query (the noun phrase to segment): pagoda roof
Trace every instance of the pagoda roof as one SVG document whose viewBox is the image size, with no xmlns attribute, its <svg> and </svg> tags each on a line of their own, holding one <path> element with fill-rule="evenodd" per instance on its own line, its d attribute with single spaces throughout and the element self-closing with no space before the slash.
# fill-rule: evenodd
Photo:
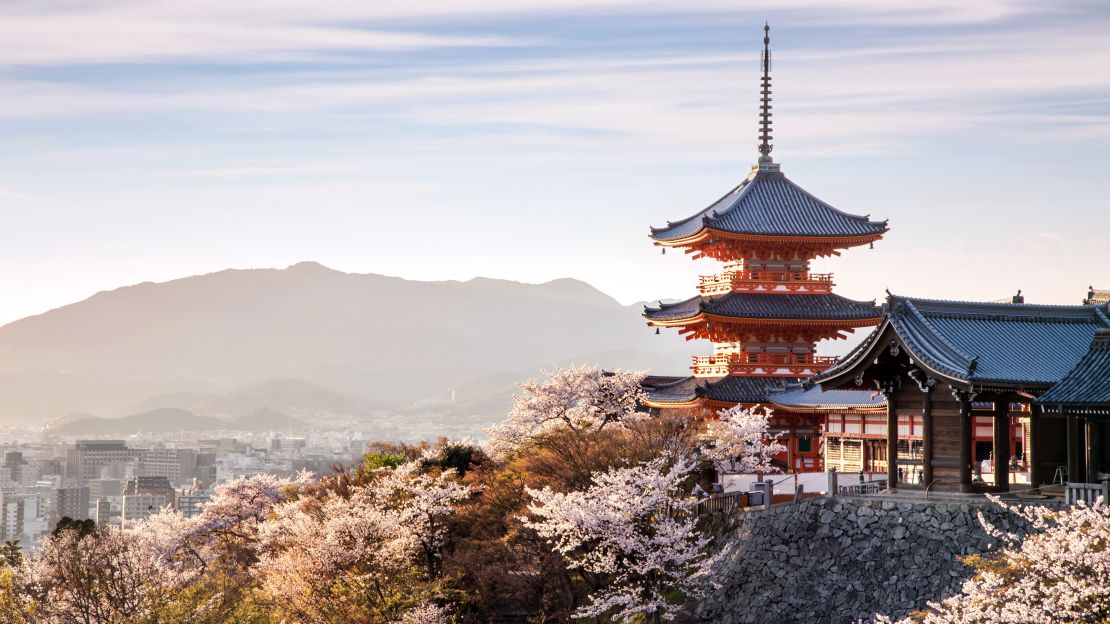
<svg viewBox="0 0 1110 624">
<path fill-rule="evenodd" d="M 881 409 L 886 407 L 886 401 L 882 394 L 873 391 L 836 389 L 824 390 L 818 385 L 810 385 L 796 387 L 780 394 L 774 394 L 769 397 L 769 402 L 775 406 L 790 410 L 846 410 L 850 409 L 869 410 Z"/>
<path fill-rule="evenodd" d="M 875 410 L 884 408 L 886 404 L 883 396 L 874 392 L 857 390 L 822 390 L 819 386 L 803 384 L 800 378 L 780 378 L 749 376 L 727 376 L 714 378 L 694 377 L 654 377 L 645 378 L 645 386 L 650 402 L 657 405 L 672 404 L 687 404 L 700 399 L 728 403 L 763 404 L 791 411 Z"/>
<path fill-rule="evenodd" d="M 879 349 L 885 347 L 886 337 L 900 340 L 915 361 L 939 376 L 970 384 L 997 384 L 1019 386 L 1048 386 L 1065 377 L 1086 351 L 1096 330 L 1110 326 L 1110 318 L 1105 306 L 1069 306 L 929 300 L 891 295 L 886 303 L 882 322 L 864 341 L 832 367 L 816 375 L 812 380 L 824 383 L 869 365 Z"/>
<path fill-rule="evenodd" d="M 1094 413 L 1110 415 L 1110 329 L 1101 329 L 1096 332 L 1087 352 L 1067 375 L 1035 401 L 1049 411 L 1080 413 Z"/>
<path fill-rule="evenodd" d="M 745 319 L 830 320 L 853 320 L 880 319 L 882 310 L 873 301 L 867 302 L 851 300 L 833 293 L 805 294 L 782 294 L 739 292 L 732 291 L 722 295 L 713 296 L 699 295 L 677 303 L 662 303 L 657 307 L 645 306 L 644 317 L 651 321 L 676 321 L 692 319 L 702 314 Z"/>
<path fill-rule="evenodd" d="M 677 378 L 673 381 L 645 388 L 649 402 L 656 404 L 682 404 L 704 399 L 728 403 L 765 403 L 772 393 L 785 391 L 789 382 L 798 383 L 797 379 L 777 377 L 742 376 L 706 377 L 691 377 Z"/>
<path fill-rule="evenodd" d="M 873 237 L 887 232 L 887 222 L 870 221 L 867 216 L 852 215 L 838 210 L 804 190 L 784 176 L 775 165 L 771 168 L 758 166 L 738 185 L 718 200 L 692 216 L 676 222 L 669 222 L 667 227 L 651 229 L 651 237 L 659 242 L 674 241 L 694 236 L 707 228 L 735 234 L 765 236 L 833 238 Z"/>
</svg>

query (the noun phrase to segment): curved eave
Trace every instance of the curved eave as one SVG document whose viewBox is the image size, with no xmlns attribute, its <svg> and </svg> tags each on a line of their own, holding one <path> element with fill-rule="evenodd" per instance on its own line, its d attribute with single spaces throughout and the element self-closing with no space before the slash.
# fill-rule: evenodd
<svg viewBox="0 0 1110 624">
<path fill-rule="evenodd" d="M 861 346 L 862 348 L 849 354 L 850 359 L 815 376 L 814 381 L 824 387 L 837 388 L 851 383 L 858 373 L 858 369 L 870 367 L 880 351 L 888 346 L 889 340 L 883 338 L 889 333 L 891 339 L 909 354 L 913 360 L 933 375 L 947 382 L 955 382 L 961 385 L 966 385 L 970 382 L 966 379 L 952 376 L 949 372 L 938 370 L 925 359 L 921 358 L 893 329 L 888 317 Z"/>
<path fill-rule="evenodd" d="M 690 247 L 704 244 L 717 239 L 742 241 L 747 242 L 793 244 L 800 243 L 847 248 L 868 244 L 881 239 L 889 229 L 884 223 L 883 229 L 877 233 L 834 237 L 819 235 L 795 235 L 740 233 L 717 229 L 709 226 L 703 226 L 693 234 L 675 239 L 659 239 L 653 234 L 649 236 L 657 246 L 668 247 Z"/>
<path fill-rule="evenodd" d="M 642 402 L 644 406 L 655 408 L 682 408 L 697 407 L 699 403 L 703 400 L 701 397 L 696 397 L 690 400 L 678 402 L 662 401 L 655 401 L 650 399 L 647 399 Z"/>
<path fill-rule="evenodd" d="M 770 403 L 773 409 L 791 413 L 806 414 L 814 414 L 818 413 L 825 414 L 833 413 L 838 414 L 886 414 L 886 409 L 885 405 L 880 407 L 868 406 L 836 405 L 804 406 L 797 406 L 781 405 L 771 401 Z"/>
<path fill-rule="evenodd" d="M 1095 415 L 1096 416 L 1110 416 L 1110 404 L 1070 403 L 1038 403 L 1041 407 L 1042 412 L 1052 414 L 1069 414 L 1079 416 Z"/>
<path fill-rule="evenodd" d="M 779 326 L 808 326 L 837 327 L 865 327 L 877 323 L 882 317 L 819 319 L 807 318 L 787 319 L 783 318 L 733 317 L 701 312 L 692 316 L 681 318 L 663 320 L 647 318 L 648 326 L 667 327 L 678 327 L 713 322 L 726 324 L 739 325 Z"/>
<path fill-rule="evenodd" d="M 858 353 L 842 368 L 829 370 L 814 377 L 815 381 L 823 386 L 832 388 L 844 386 L 856 376 L 861 364 L 873 362 L 880 350 L 889 347 L 889 341 L 893 340 L 908 354 L 914 365 L 922 369 L 931 376 L 947 384 L 980 391 L 999 390 L 1039 390 L 1054 384 L 1043 380 L 1028 380 L 998 379 L 962 374 L 921 355 L 920 351 L 916 349 L 896 332 L 892 332 L 889 340 L 883 338 L 882 334 L 890 325 L 889 320 L 876 330 L 879 334 L 866 349 Z"/>
</svg>

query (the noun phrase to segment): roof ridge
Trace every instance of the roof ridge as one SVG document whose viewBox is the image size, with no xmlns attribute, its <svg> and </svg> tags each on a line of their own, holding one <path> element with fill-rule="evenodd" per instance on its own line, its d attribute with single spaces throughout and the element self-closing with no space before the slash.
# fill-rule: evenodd
<svg viewBox="0 0 1110 624">
<path fill-rule="evenodd" d="M 660 232 L 681 225 L 691 222 L 700 217 L 704 218 L 716 205 L 731 195 L 742 193 L 744 188 L 749 185 L 750 181 L 754 179 L 757 172 L 753 170 L 738 183 L 727 192 L 704 208 L 696 212 L 689 217 L 672 222 L 668 220 L 666 227 L 657 228 L 652 226 L 648 226 L 653 233 Z"/>
<path fill-rule="evenodd" d="M 793 187 L 816 202 L 846 217 L 867 223 L 884 224 L 889 223 L 889 218 L 882 221 L 871 221 L 868 215 L 855 215 L 841 210 L 822 200 L 799 185 L 783 174 L 780 173 L 781 178 Z"/>
<path fill-rule="evenodd" d="M 978 355 L 973 356 L 966 354 L 945 337 L 924 315 L 913 303 L 909 297 L 903 299 L 903 303 L 920 322 L 946 347 L 955 354 L 967 361 L 964 365 L 965 369 L 969 376 L 973 371 L 974 368 L 973 363 L 977 360 Z"/>
</svg>

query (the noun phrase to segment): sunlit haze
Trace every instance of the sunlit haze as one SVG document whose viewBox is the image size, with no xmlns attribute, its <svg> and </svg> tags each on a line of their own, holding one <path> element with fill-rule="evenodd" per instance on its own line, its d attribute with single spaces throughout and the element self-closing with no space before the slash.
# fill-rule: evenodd
<svg viewBox="0 0 1110 624">
<path fill-rule="evenodd" d="M 755 161 L 759 49 L 764 19 L 772 25 L 776 159 L 791 179 L 841 210 L 890 220 L 891 231 L 873 250 L 855 249 L 816 267 L 837 273 L 838 292 L 857 299 L 883 298 L 883 291 L 944 298 L 997 299 L 1023 289 L 1029 302 L 1078 303 L 1089 284 L 1110 286 L 1106 257 L 1110 179 L 1104 172 L 1110 139 L 1110 11 L 1104 3 L 792 1 L 770 3 L 577 1 L 366 2 L 42 2 L 0 3 L 0 324 L 85 298 L 99 290 L 238 267 L 281 267 L 309 259 L 339 270 L 431 280 L 485 276 L 532 282 L 574 276 L 626 302 L 691 296 L 696 275 L 717 272 L 713 262 L 660 253 L 647 239 L 648 226 L 686 217 L 727 191 Z"/>
</svg>

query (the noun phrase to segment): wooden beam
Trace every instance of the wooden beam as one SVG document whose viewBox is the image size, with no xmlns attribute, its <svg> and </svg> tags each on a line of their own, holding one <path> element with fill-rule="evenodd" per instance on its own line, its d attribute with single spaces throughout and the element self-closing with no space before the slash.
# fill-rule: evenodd
<svg viewBox="0 0 1110 624">
<path fill-rule="evenodd" d="M 1068 414 L 1066 423 L 1067 439 L 1067 461 L 1068 481 L 1079 482 L 1083 480 L 1085 476 L 1081 466 L 1081 457 L 1079 445 L 1079 425 L 1077 416 L 1073 414 Z"/>
<path fill-rule="evenodd" d="M 1101 469 L 1102 457 L 1102 424 L 1094 418 L 1088 416 L 1085 420 L 1086 424 L 1087 471 L 1087 483 L 1099 483 L 1098 475 Z"/>
<path fill-rule="evenodd" d="M 1029 465 L 1030 473 L 1030 480 L 1032 487 L 1039 488 L 1042 483 L 1040 460 L 1040 455 L 1041 451 L 1039 438 L 1041 434 L 1041 405 L 1033 403 L 1031 407 L 1030 420 L 1029 418 L 1030 428 L 1029 443 L 1026 452 L 1026 458 Z"/>
<path fill-rule="evenodd" d="M 972 420 L 970 398 L 967 392 L 956 390 L 955 394 L 959 403 L 960 445 L 959 451 L 960 467 L 960 492 L 972 492 Z"/>
<path fill-rule="evenodd" d="M 1009 398 L 1005 395 L 998 395 L 994 402 L 993 436 L 994 458 L 994 478 L 997 491 L 1004 492 L 1009 490 L 1010 429 L 1009 408 Z"/>
<path fill-rule="evenodd" d="M 923 479 L 926 489 L 933 483 L 933 466 L 932 462 L 933 450 L 933 433 L 931 388 L 926 388 L 923 394 L 923 401 L 922 414 L 923 418 L 922 447 Z"/>
<path fill-rule="evenodd" d="M 894 395 L 894 384 L 892 380 L 886 386 L 883 392 L 887 402 L 887 413 L 886 417 L 887 431 L 887 480 L 889 489 L 896 489 L 898 485 L 897 458 L 898 428 L 898 420 Z"/>
</svg>

